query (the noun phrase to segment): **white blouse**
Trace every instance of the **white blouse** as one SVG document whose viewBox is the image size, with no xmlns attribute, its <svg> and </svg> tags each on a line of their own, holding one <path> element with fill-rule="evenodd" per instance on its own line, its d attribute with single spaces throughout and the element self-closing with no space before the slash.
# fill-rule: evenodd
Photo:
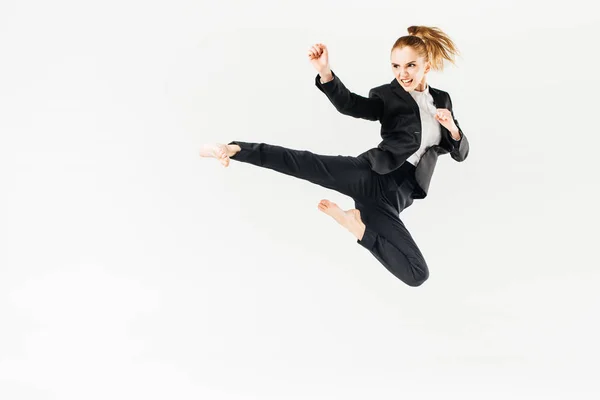
<svg viewBox="0 0 600 400">
<path fill-rule="evenodd" d="M 429 85 L 425 90 L 421 92 L 414 90 L 409 92 L 412 96 L 418 105 L 419 109 L 422 128 L 421 131 L 421 144 L 419 149 L 414 154 L 409 157 L 407 161 L 416 166 L 422 156 L 428 148 L 434 145 L 438 145 L 441 141 L 441 126 L 435 118 L 437 110 L 434 104 L 433 98 L 429 91 Z"/>
</svg>

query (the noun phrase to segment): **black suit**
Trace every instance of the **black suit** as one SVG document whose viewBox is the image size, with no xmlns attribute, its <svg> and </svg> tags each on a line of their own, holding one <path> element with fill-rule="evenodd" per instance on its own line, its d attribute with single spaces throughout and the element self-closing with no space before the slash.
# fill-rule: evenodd
<svg viewBox="0 0 600 400">
<path fill-rule="evenodd" d="M 454 141 L 447 130 L 442 129 L 442 140 L 439 146 L 433 146 L 421 158 L 416 168 L 406 160 L 420 148 L 421 126 L 418 104 L 395 82 L 372 89 L 368 99 L 349 92 L 337 77 L 333 81 L 322 85 L 317 80 L 317 86 L 325 92 L 340 112 L 356 117 L 382 121 L 382 140 L 378 148 L 372 149 L 356 157 L 348 156 L 320 155 L 304 150 L 296 150 L 268 144 L 237 141 L 229 142 L 240 146 L 241 150 L 230 159 L 269 169 L 317 184 L 352 197 L 366 227 L 363 237 L 356 242 L 372 253 L 374 257 L 399 279 L 410 286 L 419 286 L 429 278 L 429 270 L 427 264 L 417 245 L 399 217 L 401 211 L 411 205 L 414 199 L 425 197 L 438 154 L 449 153 L 457 161 L 463 161 L 468 151 L 468 143 L 461 131 L 461 141 Z M 430 88 L 437 107 L 451 109 L 450 99 L 447 93 Z"/>
<path fill-rule="evenodd" d="M 325 94 L 340 113 L 354 117 L 375 121 L 380 121 L 382 140 L 377 148 L 371 149 L 360 155 L 368 160 L 373 170 L 380 174 L 386 174 L 395 170 L 419 149 L 421 141 L 421 123 L 418 105 L 410 94 L 403 89 L 395 78 L 390 84 L 381 85 L 370 90 L 368 98 L 353 93 L 347 89 L 339 78 L 332 71 L 334 79 L 321 85 L 319 74 L 315 79 L 316 86 Z M 441 125 L 442 138 L 440 144 L 430 147 L 419 160 L 415 174 L 418 185 L 415 189 L 414 198 L 426 198 L 431 178 L 439 155 L 449 153 L 455 161 L 464 161 L 469 151 L 469 143 L 455 118 L 454 120 L 460 132 L 460 140 L 454 140 L 448 130 Z M 445 108 L 452 112 L 452 103 L 448 93 L 429 86 L 429 91 L 433 98 L 436 108 Z"/>
</svg>

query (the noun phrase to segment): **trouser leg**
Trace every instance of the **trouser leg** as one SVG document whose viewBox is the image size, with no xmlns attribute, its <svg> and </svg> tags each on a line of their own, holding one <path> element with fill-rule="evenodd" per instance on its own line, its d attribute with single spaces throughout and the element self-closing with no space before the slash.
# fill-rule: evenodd
<svg viewBox="0 0 600 400">
<path fill-rule="evenodd" d="M 357 242 L 368 250 L 394 275 L 409 286 L 418 286 L 428 279 L 429 273 L 425 260 L 414 240 L 398 216 L 399 208 L 388 191 L 389 178 L 372 171 L 368 162 L 360 158 L 345 156 L 335 156 L 319 155 L 305 150 L 295 150 L 263 143 L 253 143 L 234 141 L 229 144 L 238 144 L 242 150 L 230 158 L 233 160 L 248 163 L 302 179 L 347 195 L 355 199 L 356 208 L 360 211 L 362 220 L 366 228 L 363 238 Z"/>
<path fill-rule="evenodd" d="M 242 150 L 230 158 L 233 160 L 248 163 L 302 179 L 339 192 L 354 198 L 376 198 L 380 196 L 382 191 L 381 182 L 371 170 L 367 161 L 356 157 L 345 156 L 320 155 L 304 150 L 296 150 L 264 143 L 253 143 L 234 141 L 228 144 L 237 144 Z"/>
<path fill-rule="evenodd" d="M 373 203 L 362 203 L 356 202 L 356 208 L 360 211 L 361 217 L 366 226 L 364 237 L 356 242 L 368 250 L 394 275 L 409 286 L 419 286 L 429 278 L 429 270 L 427 264 L 420 250 L 402 221 L 390 208 Z"/>
</svg>

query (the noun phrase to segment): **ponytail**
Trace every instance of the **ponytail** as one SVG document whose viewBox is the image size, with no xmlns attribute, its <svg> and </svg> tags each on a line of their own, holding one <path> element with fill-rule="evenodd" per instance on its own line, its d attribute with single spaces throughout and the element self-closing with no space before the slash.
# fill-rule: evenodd
<svg viewBox="0 0 600 400">
<path fill-rule="evenodd" d="M 396 41 L 392 49 L 401 48 L 407 46 L 414 48 L 417 53 L 429 61 L 433 69 L 441 71 L 444 66 L 444 60 L 454 63 L 455 56 L 460 53 L 453 41 L 440 29 L 436 27 L 418 26 L 410 26 L 407 30 L 409 35 L 401 37 Z"/>
</svg>

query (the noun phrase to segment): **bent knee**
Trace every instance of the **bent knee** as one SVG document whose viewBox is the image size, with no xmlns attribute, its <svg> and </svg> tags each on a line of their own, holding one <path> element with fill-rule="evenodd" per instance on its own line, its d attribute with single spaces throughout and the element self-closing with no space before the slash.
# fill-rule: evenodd
<svg viewBox="0 0 600 400">
<path fill-rule="evenodd" d="M 424 270 L 414 274 L 412 278 L 405 281 L 406 284 L 412 287 L 417 287 L 423 284 L 429 277 L 429 273 L 428 269 L 424 269 Z"/>
</svg>

